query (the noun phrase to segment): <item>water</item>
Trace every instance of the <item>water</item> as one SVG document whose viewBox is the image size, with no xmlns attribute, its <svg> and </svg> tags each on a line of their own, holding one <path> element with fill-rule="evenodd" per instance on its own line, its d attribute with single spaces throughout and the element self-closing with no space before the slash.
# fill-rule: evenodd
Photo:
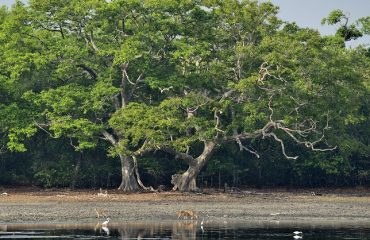
<svg viewBox="0 0 370 240">
<path fill-rule="evenodd" d="M 113 222 L 109 224 L 107 228 L 95 223 L 75 224 L 0 224 L 0 239 L 251 239 L 255 240 L 270 239 L 280 240 L 285 239 L 319 240 L 328 239 L 332 240 L 341 239 L 351 240 L 360 239 L 370 239 L 370 223 L 361 223 L 351 222 L 343 223 L 337 222 L 333 223 L 329 222 L 322 223 L 272 222 L 242 222 L 236 223 L 218 222 L 204 222 L 203 226 L 199 221 L 176 221 L 174 222 L 134 222 L 136 223 L 125 222 L 117 223 Z M 294 235 L 293 231 L 299 231 L 303 234 Z"/>
</svg>

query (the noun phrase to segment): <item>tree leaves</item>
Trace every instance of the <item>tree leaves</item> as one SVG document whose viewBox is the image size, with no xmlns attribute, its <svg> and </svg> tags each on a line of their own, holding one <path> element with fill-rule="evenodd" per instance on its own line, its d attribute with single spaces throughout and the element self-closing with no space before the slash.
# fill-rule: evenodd
<svg viewBox="0 0 370 240">
<path fill-rule="evenodd" d="M 331 25 L 340 24 L 340 26 L 337 30 L 336 34 L 341 37 L 346 41 L 348 41 L 356 39 L 363 36 L 363 34 L 359 29 L 358 30 L 354 24 L 349 24 L 349 17 L 340 10 L 335 10 L 331 12 L 327 18 L 323 18 L 321 22 L 322 25 L 326 24 Z"/>
<path fill-rule="evenodd" d="M 76 150 L 94 148 L 100 139 L 111 140 L 112 146 L 111 153 L 137 154 L 167 146 L 179 152 L 196 155 L 201 151 L 202 142 L 211 140 L 220 145 L 242 144 L 251 140 L 271 138 L 282 141 L 284 133 L 301 143 L 307 138 L 314 141 L 329 130 L 328 125 L 333 124 L 339 131 L 366 121 L 366 104 L 363 100 L 368 93 L 367 83 L 369 62 L 365 49 L 345 49 L 344 41 L 356 38 L 368 32 L 368 18 L 358 20 L 360 30 L 354 25 L 349 25 L 347 16 L 340 10 L 333 11 L 322 23 L 340 24 L 336 36 L 323 37 L 315 30 L 301 28 L 294 24 L 284 23 L 277 17 L 277 7 L 272 4 L 249 0 L 204 1 L 192 0 L 131 1 L 75 0 L 62 1 L 31 0 L 28 6 L 18 2 L 10 11 L 0 9 L 0 92 L 2 100 L 0 107 L 0 131 L 7 136 L 8 148 L 17 151 L 26 151 L 22 142 L 36 133 L 36 128 L 50 137 L 67 139 Z M 346 159 L 336 158 L 338 164 Z"/>
</svg>

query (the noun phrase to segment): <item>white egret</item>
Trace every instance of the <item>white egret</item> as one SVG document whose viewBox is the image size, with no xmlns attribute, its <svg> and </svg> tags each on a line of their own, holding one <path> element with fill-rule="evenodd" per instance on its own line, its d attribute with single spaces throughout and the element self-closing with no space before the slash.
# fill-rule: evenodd
<svg viewBox="0 0 370 240">
<path fill-rule="evenodd" d="M 110 220 L 110 218 L 106 218 L 108 219 L 102 223 L 102 227 L 106 227 L 108 224 Z"/>
<path fill-rule="evenodd" d="M 204 232 L 204 227 L 203 226 L 204 222 L 204 218 L 202 218 L 202 222 L 201 220 L 200 227 L 203 234 Z"/>
<path fill-rule="evenodd" d="M 108 227 L 102 226 L 102 228 L 101 228 L 108 237 L 110 235 L 110 231 Z"/>
</svg>

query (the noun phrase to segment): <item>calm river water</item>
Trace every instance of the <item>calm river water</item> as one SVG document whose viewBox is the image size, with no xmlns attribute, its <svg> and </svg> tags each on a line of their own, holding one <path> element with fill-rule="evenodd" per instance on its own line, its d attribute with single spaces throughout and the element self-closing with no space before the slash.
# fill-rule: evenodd
<svg viewBox="0 0 370 240">
<path fill-rule="evenodd" d="M 237 222 L 233 223 L 221 222 L 210 222 L 204 221 L 203 225 L 200 221 L 175 221 L 173 222 L 139 222 L 135 223 L 129 222 L 110 222 L 106 228 L 99 223 L 69 224 L 0 224 L 0 239 L 103 239 L 251 239 L 255 240 L 270 239 L 302 239 L 306 240 L 341 239 L 351 240 L 358 239 L 370 239 L 370 223 L 342 222 L 327 222 L 319 223 L 303 222 L 305 223 L 272 221 L 266 222 Z"/>
</svg>

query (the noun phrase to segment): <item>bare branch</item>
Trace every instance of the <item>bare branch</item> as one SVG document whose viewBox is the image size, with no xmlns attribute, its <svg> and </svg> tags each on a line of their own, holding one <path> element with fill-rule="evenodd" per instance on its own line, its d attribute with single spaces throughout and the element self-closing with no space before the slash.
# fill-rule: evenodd
<svg viewBox="0 0 370 240">
<path fill-rule="evenodd" d="M 295 143 L 301 144 L 310 149 L 314 151 L 331 151 L 337 148 L 336 147 L 322 148 L 318 148 L 314 146 L 323 141 L 325 137 L 325 132 L 329 127 L 329 119 L 327 115 L 326 126 L 322 130 L 321 136 L 315 141 L 302 140 L 300 139 L 308 138 L 310 134 L 318 132 L 317 127 L 317 122 L 311 119 L 305 119 L 301 124 L 296 123 L 295 128 L 291 128 L 286 126 L 283 120 L 274 120 L 274 109 L 272 103 L 273 94 L 269 97 L 268 107 L 270 111 L 269 121 L 264 127 L 253 132 L 242 132 L 239 135 L 235 129 L 232 138 L 226 138 L 226 140 L 234 140 L 238 143 L 240 150 L 245 150 L 250 152 L 258 156 L 256 152 L 248 148 L 242 144 L 241 140 L 244 139 L 255 138 L 261 136 L 263 138 L 268 137 L 272 137 L 276 141 L 280 143 L 283 155 L 288 159 L 297 159 L 299 156 L 288 156 L 285 149 L 285 145 L 283 140 L 277 136 L 273 129 L 280 130 L 289 136 Z M 232 117 L 234 114 L 232 112 Z"/>
<path fill-rule="evenodd" d="M 270 73 L 269 70 L 271 67 L 272 66 L 268 66 L 268 62 L 263 62 L 260 67 L 259 73 L 259 77 L 257 81 L 262 84 L 263 84 L 267 77 L 271 77 L 278 80 L 282 82 L 287 82 L 279 76 L 276 76 Z M 276 70 L 278 71 L 279 70 L 279 66 L 276 66 Z"/>
<path fill-rule="evenodd" d="M 164 91 L 168 91 L 174 88 L 173 87 L 173 86 L 169 86 L 171 87 L 163 88 L 159 88 L 161 93 L 166 92 Z"/>
<path fill-rule="evenodd" d="M 128 96 L 128 100 L 129 102 L 132 97 L 134 93 L 139 87 L 138 88 L 139 83 L 143 82 L 144 73 L 141 73 L 137 78 L 135 82 L 133 87 L 132 87 L 130 92 Z M 126 75 L 128 79 L 127 71 L 126 74 Z"/>
<path fill-rule="evenodd" d="M 234 130 L 234 134 L 235 138 L 236 141 L 239 146 L 240 150 L 241 151 L 245 150 L 253 154 L 258 158 L 260 158 L 260 155 L 255 151 L 254 151 L 247 147 L 243 145 L 239 137 L 237 137 L 238 135 L 236 130 Z"/>
<path fill-rule="evenodd" d="M 326 126 L 323 128 L 322 133 L 320 138 L 315 141 L 304 141 L 299 139 L 296 135 L 304 138 L 308 137 L 309 134 L 317 131 L 317 123 L 311 119 L 307 119 L 301 125 L 296 125 L 296 129 L 294 129 L 284 126 L 284 121 L 280 120 L 281 121 L 273 121 L 272 117 L 274 112 L 271 104 L 272 96 L 271 96 L 269 101 L 268 106 L 271 112 L 270 117 L 270 121 L 275 129 L 280 129 L 285 133 L 293 140 L 297 143 L 301 144 L 310 149 L 314 151 L 331 151 L 337 148 L 336 147 L 324 148 L 315 148 L 315 145 L 322 141 L 325 137 L 325 130 L 329 128 L 329 120 L 327 115 Z M 264 133 L 263 136 L 272 136 L 276 141 L 280 142 L 284 156 L 289 159 L 295 159 L 298 157 L 290 157 L 285 153 L 285 149 L 284 142 L 279 138 L 278 138 L 276 134 L 272 132 L 268 133 Z M 306 126 L 308 122 L 308 128 Z"/>
<path fill-rule="evenodd" d="M 233 136 L 229 137 L 225 137 L 224 140 L 229 141 L 236 141 L 236 138 L 238 138 L 241 140 L 245 139 L 249 139 L 256 138 L 261 136 L 264 138 L 270 130 L 270 129 L 275 127 L 275 123 L 273 122 L 268 122 L 263 128 L 256 130 L 252 132 L 242 132 L 236 135 L 234 134 Z"/>
<path fill-rule="evenodd" d="M 190 150 L 190 146 L 188 144 L 186 147 L 186 154 L 189 154 Z"/>
<path fill-rule="evenodd" d="M 225 131 L 220 129 L 221 122 L 219 114 L 222 114 L 222 111 L 220 110 L 215 110 L 214 114 L 215 122 L 216 120 L 215 128 L 217 132 L 216 139 L 218 136 L 219 132 L 224 133 L 225 133 Z"/>
<path fill-rule="evenodd" d="M 294 109 L 290 114 L 294 111 L 295 111 L 298 116 L 299 109 L 304 106 L 308 104 L 307 102 L 301 103 L 300 103 L 292 96 L 289 97 L 298 105 L 298 106 L 294 108 Z"/>
<path fill-rule="evenodd" d="M 242 54 L 238 54 L 238 55 L 235 68 L 233 68 L 234 73 L 236 80 L 238 80 L 242 78 Z"/>
<path fill-rule="evenodd" d="M 274 113 L 274 111 L 272 107 L 272 99 L 273 95 L 271 96 L 270 96 L 269 100 L 268 107 L 271 112 L 270 116 L 269 117 L 270 121 L 272 122 L 272 120 L 273 122 L 272 117 Z"/>
<path fill-rule="evenodd" d="M 278 138 L 276 134 L 272 132 L 269 133 L 265 135 L 268 136 L 272 136 L 275 140 L 279 142 L 281 146 L 283 155 L 288 159 L 294 159 L 294 160 L 298 158 L 298 156 L 296 156 L 292 157 L 287 155 L 285 151 L 285 146 L 283 140 L 282 140 L 279 138 Z"/>
<path fill-rule="evenodd" d="M 125 76 L 127 80 L 130 84 L 135 85 L 135 83 L 131 81 L 130 80 L 130 79 L 127 73 L 126 69 L 123 69 L 123 73 Z"/>
<path fill-rule="evenodd" d="M 185 109 L 181 107 L 180 108 L 184 110 L 185 112 L 186 110 L 187 116 L 188 120 L 189 119 L 194 116 L 194 115 L 199 108 L 207 104 L 208 102 L 209 101 L 204 101 L 206 102 L 200 103 L 196 106 L 194 107 L 188 107 Z"/>
<path fill-rule="evenodd" d="M 195 113 L 199 108 L 200 107 L 204 105 L 205 104 L 202 104 L 197 106 L 192 108 L 188 107 L 187 107 L 186 111 L 189 113 Z"/>
<path fill-rule="evenodd" d="M 35 121 L 34 120 L 35 125 L 50 136 L 50 137 L 56 139 L 54 138 L 58 138 L 55 136 L 45 128 L 43 127 L 48 127 L 51 125 L 47 124 L 40 124 Z"/>
<path fill-rule="evenodd" d="M 79 148 L 78 147 L 77 145 L 76 147 L 73 143 L 73 142 L 72 138 L 69 138 L 70 142 L 70 145 L 75 149 Z"/>
<path fill-rule="evenodd" d="M 310 119 L 311 125 L 309 128 L 303 130 L 291 129 L 287 127 L 282 126 L 282 124 L 278 124 L 276 125 L 277 129 L 281 129 L 282 130 L 292 138 L 296 143 L 301 144 L 308 148 L 309 148 L 314 151 L 322 151 L 322 152 L 335 150 L 338 146 L 326 148 L 316 148 L 315 145 L 321 142 L 322 142 L 325 137 L 325 130 L 329 128 L 329 121 L 327 116 L 327 120 L 326 125 L 323 129 L 321 135 L 317 140 L 313 141 L 303 141 L 298 139 L 294 134 L 295 133 L 303 137 L 307 137 L 308 133 L 316 131 L 316 123 Z"/>
</svg>

